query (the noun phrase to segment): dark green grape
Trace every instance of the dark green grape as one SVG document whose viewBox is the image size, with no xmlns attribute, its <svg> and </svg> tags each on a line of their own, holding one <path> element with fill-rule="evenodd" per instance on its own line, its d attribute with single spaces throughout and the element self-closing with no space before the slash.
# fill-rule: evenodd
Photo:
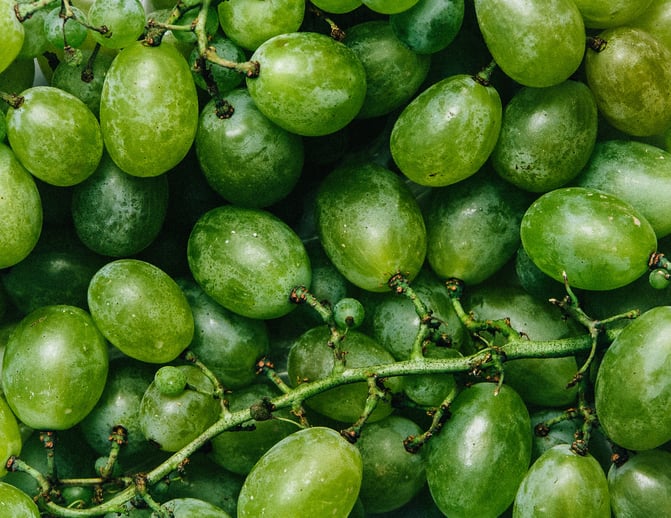
<svg viewBox="0 0 671 518">
<path fill-rule="evenodd" d="M 36 73 L 35 60 L 28 58 L 16 58 L 4 71 L 0 72 L 0 89 L 4 92 L 15 94 L 19 94 L 23 91 L 31 87 L 35 81 Z M 0 113 L 6 114 L 10 106 L 8 103 L 2 102 L 0 105 Z"/>
<path fill-rule="evenodd" d="M 599 41 L 604 43 L 595 49 L 588 49 L 585 58 L 585 71 L 587 83 L 594 94 L 601 114 L 615 128 L 630 135 L 639 136 L 648 136 L 661 133 L 671 125 L 671 100 L 664 85 L 671 81 L 671 50 L 643 30 L 631 27 L 619 26 L 602 32 L 598 35 Z"/>
<path fill-rule="evenodd" d="M 58 186 L 71 186 L 81 182 L 93 174 L 101 159 L 103 151 L 103 140 L 99 122 L 85 103 L 70 93 L 51 86 L 34 86 L 22 92 L 23 102 L 18 108 L 10 108 L 7 114 L 7 130 L 9 143 L 17 157 L 24 167 L 35 176 L 48 183 Z"/>
<path fill-rule="evenodd" d="M 14 306 L 25 315 L 45 305 L 66 304 L 88 309 L 87 298 L 88 285 L 92 277 L 105 262 L 104 258 L 95 254 L 81 244 L 73 234 L 58 232 L 56 236 L 45 234 L 32 252 L 22 261 L 3 273 L 2 282 L 8 296 Z"/>
<path fill-rule="evenodd" d="M 580 12 L 572 0 L 548 0 L 541 4 L 532 0 L 508 0 L 493 2 L 486 0 L 475 0 L 475 7 L 478 23 L 486 44 L 498 66 L 511 78 L 522 85 L 536 87 L 544 87 L 558 84 L 568 79 L 578 68 L 583 58 L 585 47 L 585 32 L 584 23 Z"/>
<path fill-rule="evenodd" d="M 168 510 L 174 518 L 230 518 L 230 515 L 222 509 L 204 500 L 192 497 L 174 498 L 173 499 L 161 505 L 162 510 Z M 158 513 L 153 513 L 151 517 L 158 517 Z"/>
<path fill-rule="evenodd" d="M 517 92 L 504 109 L 501 133 L 492 154 L 492 165 L 501 177 L 519 187 L 532 192 L 544 192 L 562 186 L 578 175 L 589 159 L 595 145 L 597 134 L 597 109 L 593 94 L 584 83 L 569 80 L 547 88 L 523 88 Z"/>
<path fill-rule="evenodd" d="M 365 310 L 363 305 L 356 299 L 349 297 L 341 299 L 333 306 L 333 314 L 336 325 L 342 329 L 353 328 L 359 327 L 363 322 L 365 315 Z"/>
<path fill-rule="evenodd" d="M 300 136 L 290 133 L 277 125 L 259 111 L 245 88 L 230 91 L 225 97 L 234 111 L 230 117 L 223 118 L 219 116 L 220 105 L 216 99 L 209 101 L 201 112 L 195 144 L 199 164 L 210 186 L 226 200 L 237 205 L 248 207 L 267 207 L 281 200 L 293 190 L 301 174 L 303 166 L 303 144 Z"/>
<path fill-rule="evenodd" d="M 257 518 L 275 516 L 320 516 L 329 515 L 345 518 L 355 505 L 362 481 L 362 460 L 358 449 L 347 441 L 335 430 L 324 427 L 312 427 L 295 432 L 276 444 L 259 460 L 247 477 L 240 493 L 237 510 L 239 518 Z"/>
<path fill-rule="evenodd" d="M 210 297 L 229 310 L 247 317 L 264 319 L 281 317 L 291 311 L 297 306 L 290 301 L 290 294 L 295 286 L 309 286 L 311 277 L 309 258 L 301 241 L 289 226 L 271 213 L 262 210 L 227 205 L 210 210 L 199 219 L 190 234 L 187 251 L 189 266 L 195 280 Z"/>
<path fill-rule="evenodd" d="M 445 515 L 452 517 L 499 516 L 510 506 L 520 483 L 527 472 L 530 460 L 531 439 L 529 414 L 520 396 L 510 387 L 503 385 L 499 393 L 495 396 L 495 385 L 491 383 L 478 383 L 462 391 L 453 402 L 450 408 L 452 416 L 437 435 L 430 440 L 426 471 L 428 484 L 435 503 Z"/>
<path fill-rule="evenodd" d="M 597 189 L 611 193 L 630 203 L 642 213 L 652 226 L 659 239 L 671 234 L 671 219 L 665 216 L 668 200 L 671 195 L 671 153 L 652 145 L 632 140 L 610 140 L 598 142 L 586 166 L 575 180 L 575 185 Z"/>
<path fill-rule="evenodd" d="M 671 508 L 671 499 L 668 488 L 671 483 L 671 453 L 660 449 L 655 449 L 630 454 L 629 458 L 621 465 L 613 464 L 608 473 L 608 485 L 612 510 L 615 516 L 633 516 L 640 517 L 656 515 L 662 510 Z"/>
<path fill-rule="evenodd" d="M 359 497 L 366 513 L 374 514 L 392 511 L 408 503 L 426 483 L 426 448 L 412 454 L 404 448 L 404 439 L 421 434 L 422 430 L 416 423 L 404 417 L 392 415 L 382 420 L 364 425 L 360 436 L 355 444 L 361 453 L 363 464 L 363 475 Z"/>
<path fill-rule="evenodd" d="M 315 381 L 331 375 L 335 365 L 333 349 L 327 345 L 331 336 L 328 326 L 319 326 L 306 331 L 295 341 L 290 350 L 288 360 L 288 370 L 289 382 L 293 387 L 305 381 Z M 366 382 L 359 382 L 333 388 L 310 398 L 305 402 L 306 406 L 332 419 L 343 422 L 355 422 L 364 410 L 368 389 Z M 345 341 L 340 345 L 346 353 L 346 366 L 354 368 L 394 362 L 393 356 L 375 341 L 371 338 L 355 330 L 349 330 Z M 382 419 L 393 411 L 389 400 L 380 401 L 368 422 Z M 392 392 L 399 392 L 402 387 L 402 378 L 391 378 L 385 381 L 385 386 Z"/>
<path fill-rule="evenodd" d="M 219 28 L 219 24 L 217 10 L 214 6 L 210 5 L 207 10 L 204 29 L 208 39 L 213 37 L 217 32 Z M 195 27 L 200 15 L 201 7 L 199 6 L 188 10 L 176 20 L 175 24 Z M 182 43 L 197 44 L 197 34 L 193 31 L 185 31 L 177 30 L 172 32 L 176 39 Z"/>
<path fill-rule="evenodd" d="M 407 103 L 419 89 L 428 74 L 430 58 L 412 51 L 396 37 L 388 21 L 376 20 L 354 25 L 348 29 L 343 43 L 354 51 L 363 64 L 366 74 L 366 94 L 363 105 L 357 115 L 358 118 L 369 118 L 385 115 Z"/>
<path fill-rule="evenodd" d="M 204 63 L 206 73 L 211 75 L 211 78 L 216 86 L 219 94 L 223 95 L 240 85 L 244 78 L 243 75 L 238 72 L 207 60 Z M 246 58 L 243 50 L 228 38 L 217 33 L 210 38 L 209 45 L 215 49 L 216 53 L 220 58 L 235 62 L 243 62 Z M 200 65 L 197 60 L 200 55 L 196 46 L 191 52 L 189 56 L 189 62 L 196 86 L 206 91 L 208 87 L 203 75 L 204 71 L 199 69 Z"/>
<path fill-rule="evenodd" d="M 464 15 L 464 0 L 419 0 L 414 6 L 400 13 L 394 14 L 388 17 L 395 36 L 415 52 L 422 54 L 432 54 L 444 49 L 454 40 L 462 26 Z"/>
<path fill-rule="evenodd" d="M 501 100 L 498 93 L 493 87 L 484 85 L 472 76 L 459 74 L 442 80 L 426 89 L 404 108 L 394 124 L 390 139 L 391 153 L 394 161 L 403 174 L 415 183 L 435 187 L 454 184 L 474 174 L 486 161 L 495 146 L 500 130 L 502 114 Z M 450 142 L 449 147 L 444 144 Z"/>
<path fill-rule="evenodd" d="M 297 424 L 291 422 L 292 416 L 289 410 L 285 409 L 273 412 L 273 417 L 267 420 L 251 421 L 243 423 L 243 430 L 231 430 L 223 432 L 212 439 L 212 450 L 209 455 L 213 462 L 231 472 L 242 475 L 247 475 L 256 463 L 271 447 L 284 438 L 297 430 Z M 279 392 L 266 384 L 255 384 L 244 388 L 233 391 L 227 398 L 229 409 L 233 412 L 255 407 L 263 408 L 264 401 L 278 396 Z"/>
<path fill-rule="evenodd" d="M 120 458 L 125 462 L 141 457 L 151 450 L 142 433 L 139 422 L 139 407 L 143 395 L 153 380 L 155 368 L 151 365 L 123 356 L 110 361 L 109 372 L 103 393 L 96 405 L 80 424 L 81 431 L 89 445 L 100 455 L 108 454 L 110 450 L 110 442 L 109 438 L 113 428 L 120 425 L 125 429 L 127 441 L 120 450 Z"/>
<path fill-rule="evenodd" d="M 433 271 L 442 279 L 457 278 L 468 284 L 477 284 L 494 275 L 515 253 L 520 243 L 520 223 L 530 201 L 524 192 L 494 176 L 488 168 L 454 185 L 432 190 L 424 213 L 427 224 L 427 259 Z"/>
<path fill-rule="evenodd" d="M 43 55 L 50 48 L 50 44 L 46 37 L 44 20 L 50 10 L 49 8 L 43 8 L 33 13 L 31 17 L 21 22 L 24 30 L 24 39 L 23 44 L 17 58 L 30 60 L 34 64 L 34 59 L 39 56 Z M 58 4 L 54 2 L 50 7 L 56 7 Z"/>
<path fill-rule="evenodd" d="M 194 439 L 217 420 L 221 412 L 220 402 L 213 397 L 213 385 L 203 372 L 193 365 L 181 365 L 176 367 L 183 372 L 187 380 L 188 388 L 176 395 L 169 395 L 162 392 L 155 379 L 150 385 L 145 392 L 142 398 L 139 409 L 139 420 L 140 428 L 145 438 L 159 446 L 162 451 L 175 452 L 182 448 Z"/>
<path fill-rule="evenodd" d="M 379 292 L 388 291 L 387 281 L 396 273 L 400 273 L 411 279 L 417 275 L 424 261 L 426 248 L 426 231 L 424 221 L 418 205 L 412 194 L 397 174 L 372 162 L 339 167 L 330 173 L 320 186 L 315 203 L 315 219 L 322 244 L 327 255 L 339 271 L 353 284 L 365 290 Z"/>
<path fill-rule="evenodd" d="M 89 248 L 99 254 L 112 257 L 126 257 L 137 253 L 146 248 L 156 237 L 164 224 L 168 203 L 168 181 L 165 175 L 154 177 L 137 177 L 126 173 L 117 166 L 107 153 L 104 153 L 99 165 L 92 175 L 73 189 L 71 210 L 73 223 L 79 239 Z"/>
<path fill-rule="evenodd" d="M 546 451 L 531 467 L 520 485 L 516 495 L 513 510 L 513 518 L 543 516 L 567 516 L 567 508 L 573 516 L 589 516 L 597 518 L 609 518 L 611 514 L 607 480 L 599 463 L 589 454 L 582 456 L 571 451 L 569 444 L 560 444 Z M 548 484 L 548 480 L 553 480 L 554 484 Z"/>
<path fill-rule="evenodd" d="M 403 376 L 403 386 L 404 394 L 411 400 L 420 406 L 437 408 L 445 401 L 447 397 L 456 393 L 457 387 L 457 381 L 454 375 L 443 373 L 435 374 L 420 374 Z M 439 359 L 459 358 L 463 355 L 457 350 L 450 347 L 439 346 L 432 344 L 425 347 L 422 356 L 426 358 Z"/>
<path fill-rule="evenodd" d="M 63 7 L 56 7 L 48 12 L 44 19 L 44 30 L 46 38 L 50 45 L 62 50 L 66 45 L 73 48 L 81 47 L 88 35 L 88 30 L 83 23 L 86 23 L 86 14 L 78 7 L 71 5 L 71 7 L 74 17 L 66 19 L 62 14 L 63 12 Z"/>
<path fill-rule="evenodd" d="M 671 283 L 671 279 L 669 277 L 669 273 L 664 269 L 655 269 L 650 273 L 649 278 L 649 282 L 652 287 L 656 289 L 664 289 L 668 287 Z"/>
<path fill-rule="evenodd" d="M 56 68 L 51 78 L 51 86 L 55 87 L 70 93 L 84 102 L 95 116 L 99 117 L 101 95 L 104 79 L 111 64 L 114 56 L 108 53 L 99 52 L 95 58 L 89 73 L 88 64 L 92 51 L 88 49 L 82 49 L 82 63 L 75 64 L 62 61 Z"/>
<path fill-rule="evenodd" d="M 245 317 L 226 309 L 211 298 L 191 279 L 177 279 L 190 304 L 194 318 L 194 336 L 188 348 L 211 369 L 225 387 L 235 389 L 249 385 L 256 380 L 256 363 L 269 352 L 269 336 L 266 323 L 261 320 Z"/>
<path fill-rule="evenodd" d="M 144 31 L 145 23 L 145 12 L 143 4 L 138 0 L 94 0 L 91 4 L 88 11 L 88 24 L 94 27 L 106 27 L 108 31 L 103 34 L 97 31 L 91 31 L 93 39 L 103 47 L 118 49 L 128 46 L 139 38 Z"/>
</svg>

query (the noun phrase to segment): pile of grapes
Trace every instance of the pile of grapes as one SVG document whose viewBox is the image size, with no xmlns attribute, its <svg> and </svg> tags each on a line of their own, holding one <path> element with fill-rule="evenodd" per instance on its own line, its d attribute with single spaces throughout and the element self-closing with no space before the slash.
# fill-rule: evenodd
<svg viewBox="0 0 671 518">
<path fill-rule="evenodd" d="M 23 517 L 441 517 L 671 517 L 671 263 L 663 253 L 671 241 L 671 0 L 147 0 L 0 0 L 0 516 Z"/>
</svg>

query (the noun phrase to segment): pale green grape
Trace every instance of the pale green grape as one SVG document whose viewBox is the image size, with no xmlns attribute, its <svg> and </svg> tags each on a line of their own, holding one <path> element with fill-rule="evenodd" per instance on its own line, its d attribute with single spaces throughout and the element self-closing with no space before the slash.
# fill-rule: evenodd
<svg viewBox="0 0 671 518">
<path fill-rule="evenodd" d="M 25 34 L 23 26 L 16 17 L 13 7 L 15 3 L 13 0 L 0 0 L 0 47 L 3 51 L 0 55 L 0 73 L 8 67 L 18 55 L 23 45 Z"/>
<path fill-rule="evenodd" d="M 138 0 L 94 0 L 88 11 L 88 24 L 94 27 L 100 27 L 104 26 L 109 30 L 104 34 L 92 30 L 93 39 L 104 47 L 115 48 L 125 47 L 137 40 L 144 31 L 145 21 L 145 12 L 143 4 Z"/>
</svg>

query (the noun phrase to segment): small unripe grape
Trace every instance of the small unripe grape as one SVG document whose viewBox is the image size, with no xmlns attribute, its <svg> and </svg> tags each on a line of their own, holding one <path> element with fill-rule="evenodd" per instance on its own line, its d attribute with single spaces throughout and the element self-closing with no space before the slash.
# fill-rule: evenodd
<svg viewBox="0 0 671 518">
<path fill-rule="evenodd" d="M 364 306 L 356 299 L 347 297 L 342 299 L 336 303 L 333 309 L 334 320 L 337 326 L 341 328 L 357 328 L 362 324 L 365 316 Z"/>
<path fill-rule="evenodd" d="M 652 271 L 649 275 L 649 282 L 652 287 L 656 289 L 665 289 L 671 284 L 671 280 L 668 272 L 664 269 L 659 268 Z"/>
<path fill-rule="evenodd" d="M 71 6 L 74 16 L 73 18 L 65 18 L 61 16 L 61 7 L 59 6 L 48 12 L 44 19 L 44 31 L 48 42 L 56 48 L 63 49 L 67 46 L 74 48 L 80 47 L 84 42 L 88 34 L 88 29 L 76 20 L 86 21 L 86 14 L 79 8 Z"/>
<path fill-rule="evenodd" d="M 178 368 L 173 366 L 163 366 L 155 373 L 154 382 L 160 393 L 167 396 L 177 396 L 185 390 L 187 382 L 186 374 Z"/>
</svg>

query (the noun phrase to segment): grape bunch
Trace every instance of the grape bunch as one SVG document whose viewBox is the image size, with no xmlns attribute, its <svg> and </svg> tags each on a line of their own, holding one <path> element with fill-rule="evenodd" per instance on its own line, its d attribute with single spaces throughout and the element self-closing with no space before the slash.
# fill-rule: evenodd
<svg viewBox="0 0 671 518">
<path fill-rule="evenodd" d="M 671 0 L 0 0 L 0 516 L 338 518 L 553 516 L 635 517 L 668 516 L 671 508 L 671 264 L 663 252 L 671 240 Z"/>
</svg>

